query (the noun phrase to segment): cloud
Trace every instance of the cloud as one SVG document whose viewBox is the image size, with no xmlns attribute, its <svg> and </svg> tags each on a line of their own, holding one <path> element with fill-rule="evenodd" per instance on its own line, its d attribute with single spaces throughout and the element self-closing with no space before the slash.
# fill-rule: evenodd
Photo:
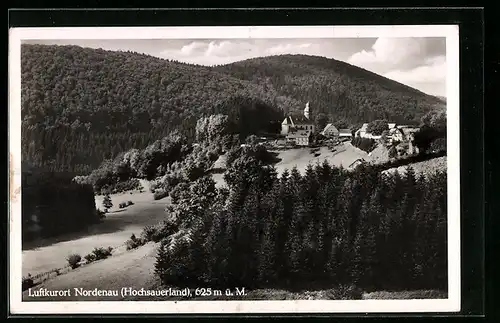
<svg viewBox="0 0 500 323">
<path fill-rule="evenodd" d="M 435 95 L 446 96 L 446 83 L 447 69 L 445 56 L 442 55 L 429 58 L 425 60 L 423 65 L 407 70 L 393 70 L 384 74 L 384 76 L 404 84 L 420 89 L 426 93 Z"/>
<path fill-rule="evenodd" d="M 426 93 L 445 96 L 446 67 L 445 48 L 445 38 L 378 38 L 370 49 L 358 51 L 349 57 L 348 62 L 352 64 L 366 69 L 382 75 L 386 77 L 418 89 Z"/>
</svg>

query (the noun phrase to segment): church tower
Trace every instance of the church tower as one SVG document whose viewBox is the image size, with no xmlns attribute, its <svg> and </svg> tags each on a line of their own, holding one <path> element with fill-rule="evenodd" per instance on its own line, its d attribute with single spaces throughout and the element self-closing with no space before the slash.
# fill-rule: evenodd
<svg viewBox="0 0 500 323">
<path fill-rule="evenodd" d="M 310 120 L 312 116 L 309 105 L 309 101 L 308 103 L 307 101 L 306 106 L 304 110 L 304 116 L 308 119 Z"/>
</svg>

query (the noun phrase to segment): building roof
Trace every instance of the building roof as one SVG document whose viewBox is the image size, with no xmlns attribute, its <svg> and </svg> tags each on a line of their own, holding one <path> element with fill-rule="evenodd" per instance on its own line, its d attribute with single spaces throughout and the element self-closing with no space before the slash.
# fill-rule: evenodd
<svg viewBox="0 0 500 323">
<path fill-rule="evenodd" d="M 396 127 L 396 123 L 388 123 L 388 128 L 391 129 L 395 128 Z"/>
<path fill-rule="evenodd" d="M 344 134 L 352 134 L 351 130 L 349 129 L 341 129 L 340 128 L 339 133 Z"/>
<path fill-rule="evenodd" d="M 364 131 L 366 132 L 368 127 L 368 123 L 363 123 L 362 127 L 358 130 L 360 131 Z"/>
<path fill-rule="evenodd" d="M 303 138 L 308 138 L 312 133 L 311 131 L 307 130 L 303 130 L 301 131 L 293 132 L 288 134 L 287 137 L 288 139 Z"/>
<path fill-rule="evenodd" d="M 362 163 L 366 161 L 362 158 L 359 158 L 357 159 L 351 163 L 348 167 L 351 167 L 357 163 Z"/>
<path fill-rule="evenodd" d="M 282 123 L 283 124 L 306 125 L 313 124 L 313 122 L 304 116 L 302 115 L 289 115 L 291 116 L 287 116 Z"/>
<path fill-rule="evenodd" d="M 325 133 L 329 131 L 334 132 L 339 132 L 339 130 L 331 123 L 330 123 L 326 125 L 323 131 L 323 133 Z"/>
</svg>

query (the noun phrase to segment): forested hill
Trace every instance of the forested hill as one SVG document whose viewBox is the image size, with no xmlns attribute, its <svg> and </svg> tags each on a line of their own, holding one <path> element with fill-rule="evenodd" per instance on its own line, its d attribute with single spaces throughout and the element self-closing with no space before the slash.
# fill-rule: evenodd
<svg viewBox="0 0 500 323">
<path fill-rule="evenodd" d="M 22 136 L 23 158 L 36 166 L 53 170 L 87 174 L 104 160 L 132 148 L 144 148 L 149 144 L 165 136 L 174 129 L 179 129 L 189 138 L 193 138 L 196 121 L 204 115 L 219 113 L 227 114 L 241 136 L 278 127 L 285 113 L 303 109 L 305 103 L 309 101 L 316 117 L 328 117 L 332 120 L 345 119 L 348 125 L 383 118 L 397 122 L 418 121 L 422 115 L 441 101 L 411 88 L 348 64 L 329 59 L 302 55 L 288 55 L 255 59 L 213 68 L 171 61 L 132 52 L 117 52 L 71 46 L 39 45 L 23 45 L 21 53 L 22 83 Z"/>
<path fill-rule="evenodd" d="M 298 106 L 303 104 L 252 83 L 221 74 L 206 67 L 184 64 L 130 52 L 116 52 L 84 48 L 76 46 L 23 45 L 21 54 L 22 78 L 22 120 L 23 159 L 52 170 L 63 170 L 83 174 L 98 166 L 102 161 L 130 148 L 143 148 L 154 141 L 163 137 L 175 128 L 179 128 L 189 135 L 193 135 L 197 119 L 203 115 L 218 113 L 227 114 L 236 122 L 240 132 L 253 132 L 269 126 L 269 121 L 280 121 L 283 116 L 281 109 L 285 106 Z"/>
<path fill-rule="evenodd" d="M 308 100 L 319 118 L 323 112 L 333 123 L 339 119 L 344 119 L 348 125 L 371 121 L 375 119 L 385 119 L 400 123 L 419 122 L 421 117 L 431 110 L 445 107 L 445 101 L 379 75 L 341 61 L 316 56 L 298 55 L 279 55 L 245 60 L 227 65 L 217 66 L 215 70 L 232 75 L 243 80 L 248 80 L 261 85 L 267 89 L 272 89 L 285 96 L 304 102 Z"/>
</svg>

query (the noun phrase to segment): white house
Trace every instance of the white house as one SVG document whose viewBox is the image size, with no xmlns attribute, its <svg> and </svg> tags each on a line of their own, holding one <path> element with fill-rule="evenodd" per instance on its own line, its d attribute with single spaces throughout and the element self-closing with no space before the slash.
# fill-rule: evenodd
<svg viewBox="0 0 500 323">
<path fill-rule="evenodd" d="M 328 123 L 330 124 L 327 124 L 322 132 L 322 135 L 329 138 L 337 138 L 339 135 L 339 131 L 332 123 Z"/>
<path fill-rule="evenodd" d="M 282 127 L 281 134 L 283 135 L 287 135 L 293 132 L 301 130 L 305 130 L 310 131 L 314 134 L 315 128 L 314 122 L 312 120 L 312 112 L 309 106 L 309 102 L 308 101 L 302 115 L 290 115 L 285 118 L 282 123 Z"/>
<path fill-rule="evenodd" d="M 308 146 L 311 144 L 312 136 L 312 132 L 309 130 L 299 130 L 301 131 L 296 131 L 287 135 L 286 139 L 288 143 L 293 143 L 299 146 Z"/>
</svg>

